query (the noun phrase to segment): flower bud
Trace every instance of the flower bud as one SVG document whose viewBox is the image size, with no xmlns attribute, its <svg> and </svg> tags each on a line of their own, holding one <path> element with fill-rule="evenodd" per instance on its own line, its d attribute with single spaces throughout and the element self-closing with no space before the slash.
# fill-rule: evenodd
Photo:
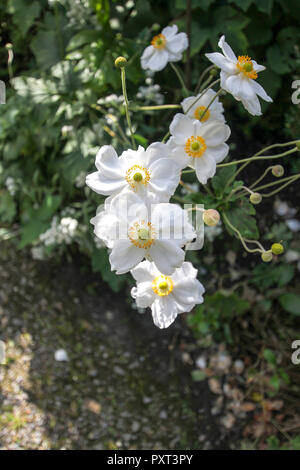
<svg viewBox="0 0 300 470">
<path fill-rule="evenodd" d="M 271 251 L 267 251 L 262 253 L 261 258 L 263 262 L 270 262 L 272 259 L 273 258 L 272 253 Z"/>
<path fill-rule="evenodd" d="M 12 50 L 13 49 L 13 45 L 11 43 L 7 43 L 5 46 L 6 49 L 8 50 Z"/>
<path fill-rule="evenodd" d="M 211 226 L 215 226 L 219 223 L 220 219 L 220 215 L 218 211 L 214 209 L 208 209 L 203 212 L 203 220 L 206 225 Z"/>
<path fill-rule="evenodd" d="M 274 243 L 273 245 L 272 243 L 271 249 L 273 254 L 278 255 L 282 254 L 284 252 L 284 248 L 282 244 L 280 243 Z"/>
<path fill-rule="evenodd" d="M 262 198 L 261 194 L 257 193 L 252 193 L 250 196 L 250 202 L 255 205 L 259 204 L 262 200 Z"/>
<path fill-rule="evenodd" d="M 217 68 L 212 68 L 209 73 L 212 77 L 213 76 L 217 75 L 218 71 Z"/>
<path fill-rule="evenodd" d="M 273 165 L 272 172 L 273 176 L 278 177 L 279 177 L 283 176 L 284 172 L 284 169 L 282 165 L 275 165 L 274 167 Z"/>
<path fill-rule="evenodd" d="M 127 59 L 125 57 L 121 56 L 119 56 L 115 61 L 115 66 L 118 68 L 125 68 L 127 64 Z"/>
</svg>

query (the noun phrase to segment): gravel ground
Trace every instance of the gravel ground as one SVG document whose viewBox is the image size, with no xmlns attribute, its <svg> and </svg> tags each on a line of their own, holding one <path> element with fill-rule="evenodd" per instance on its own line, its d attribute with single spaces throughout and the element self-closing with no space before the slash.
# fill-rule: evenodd
<svg viewBox="0 0 300 470">
<path fill-rule="evenodd" d="M 239 410 L 234 416 L 226 405 L 226 385 L 223 379 L 233 365 L 225 357 L 221 346 L 219 352 L 206 350 L 207 361 L 217 353 L 217 366 L 211 361 L 206 381 L 195 370 L 203 367 L 201 358 L 197 363 L 198 348 L 182 317 L 168 330 L 160 330 L 154 327 L 150 314 L 140 315 L 127 303 L 128 296 L 126 292 L 116 295 L 95 275 L 85 272 L 79 265 L 65 264 L 56 265 L 34 260 L 8 243 L 0 245 L 0 338 L 6 345 L 6 362 L 0 366 L 0 448 L 6 449 L 161 449 L 234 448 L 240 434 Z M 237 373 L 239 381 L 243 380 Z"/>
<path fill-rule="evenodd" d="M 159 449 L 191 448 L 195 445 L 194 432 L 197 420 L 188 395 L 184 390 L 170 353 L 170 335 L 157 332 L 148 320 L 144 330 L 151 328 L 154 336 L 148 335 L 145 339 L 137 324 L 143 319 L 134 311 L 129 312 L 121 296 L 114 296 L 105 285 L 97 284 L 97 296 L 88 294 L 83 284 L 85 276 L 80 274 L 73 266 L 48 266 L 44 263 L 34 261 L 16 251 L 14 247 L 2 244 L 0 258 L 0 337 L 6 344 L 6 364 L 0 367 L 0 412 L 0 446 L 5 449 Z M 59 349 L 66 360 L 59 362 Z"/>
</svg>

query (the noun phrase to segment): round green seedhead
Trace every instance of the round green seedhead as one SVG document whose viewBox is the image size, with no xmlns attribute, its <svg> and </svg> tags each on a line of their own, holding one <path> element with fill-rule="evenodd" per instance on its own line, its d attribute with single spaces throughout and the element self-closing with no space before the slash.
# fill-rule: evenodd
<svg viewBox="0 0 300 470">
<path fill-rule="evenodd" d="M 263 252 L 261 256 L 263 262 L 268 262 L 272 261 L 273 256 L 271 251 L 265 251 L 267 252 Z"/>
<path fill-rule="evenodd" d="M 273 243 L 271 249 L 273 254 L 278 255 L 282 254 L 284 252 L 284 248 L 282 244 L 280 243 Z"/>
<path fill-rule="evenodd" d="M 259 204 L 262 200 L 262 198 L 261 194 L 257 193 L 252 193 L 250 196 L 250 202 L 255 205 Z"/>
<path fill-rule="evenodd" d="M 125 68 L 127 64 L 127 59 L 125 57 L 121 56 L 119 56 L 115 61 L 115 66 L 118 68 Z"/>
</svg>

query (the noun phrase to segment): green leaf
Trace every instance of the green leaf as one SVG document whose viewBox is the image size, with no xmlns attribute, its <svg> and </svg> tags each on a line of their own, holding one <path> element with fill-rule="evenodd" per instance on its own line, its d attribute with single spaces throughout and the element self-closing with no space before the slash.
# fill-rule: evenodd
<svg viewBox="0 0 300 470">
<path fill-rule="evenodd" d="M 62 32 L 62 30 L 54 31 L 51 30 L 47 31 L 40 30 L 31 43 L 31 48 L 34 54 L 37 61 L 39 67 L 43 70 L 47 69 L 64 59 L 66 42 L 66 38 Z"/>
<path fill-rule="evenodd" d="M 77 49 L 79 49 L 83 46 L 87 44 L 89 44 L 100 39 L 100 35 L 99 31 L 91 30 L 83 30 L 76 34 L 76 35 L 72 37 L 67 47 L 67 52 L 71 52 Z"/>
<path fill-rule="evenodd" d="M 266 54 L 268 66 L 275 72 L 279 74 L 285 74 L 290 72 L 291 68 L 288 62 L 287 55 L 286 51 L 282 50 L 279 46 L 278 44 L 274 44 L 268 48 Z"/>
<path fill-rule="evenodd" d="M 247 11 L 250 6 L 253 2 L 255 0 L 229 0 L 229 3 L 233 3 L 244 11 Z"/>
<path fill-rule="evenodd" d="M 279 297 L 279 301 L 283 309 L 288 312 L 294 315 L 300 315 L 300 295 L 289 293 L 285 294 L 284 294 Z"/>
<path fill-rule="evenodd" d="M 212 185 L 215 191 L 216 195 L 216 196 L 220 196 L 224 194 L 224 189 L 229 179 L 232 177 L 236 170 L 236 165 L 230 165 L 230 166 L 219 169 L 218 169 L 216 174 L 212 179 Z M 230 192 L 232 188 L 229 185 L 226 192 L 228 193 Z"/>
<path fill-rule="evenodd" d="M 270 15 L 272 8 L 273 4 L 273 0 L 256 0 L 257 9 L 263 13 L 268 13 L 266 14 Z"/>
<path fill-rule="evenodd" d="M 192 29 L 193 33 L 191 36 L 191 56 L 192 56 L 199 52 L 202 48 L 206 41 L 210 38 L 211 32 L 209 27 L 204 27 L 204 26 L 200 24 L 198 20 L 194 19 L 193 21 L 192 19 Z"/>
<path fill-rule="evenodd" d="M 256 213 L 255 209 L 252 204 L 245 199 L 242 199 L 237 205 L 225 211 L 224 212 L 232 225 L 239 230 L 239 231 L 244 238 L 253 239 L 259 239 L 259 233 L 257 225 L 256 220 L 252 215 Z M 226 226 L 230 233 L 236 234 L 227 224 Z"/>
<path fill-rule="evenodd" d="M 12 10 L 13 14 L 14 21 L 20 30 L 23 37 L 24 37 L 29 29 L 32 25 L 34 21 L 39 15 L 42 7 L 36 0 L 32 3 L 28 4 L 28 0 L 13 0 Z"/>
<path fill-rule="evenodd" d="M 19 249 L 23 248 L 34 241 L 43 233 L 49 228 L 50 224 L 50 222 L 42 221 L 37 219 L 35 220 L 33 219 L 28 223 L 23 226 L 22 231 L 22 235 L 21 240 L 18 246 Z"/>
<path fill-rule="evenodd" d="M 263 355 L 265 359 L 265 360 L 274 366 L 276 366 L 276 362 L 277 363 L 275 354 L 270 349 L 266 349 L 263 351 Z"/>
<path fill-rule="evenodd" d="M 0 213 L 1 221 L 4 222 L 11 222 L 13 219 L 16 213 L 16 205 L 11 194 L 7 191 L 1 191 L 0 194 Z"/>
</svg>

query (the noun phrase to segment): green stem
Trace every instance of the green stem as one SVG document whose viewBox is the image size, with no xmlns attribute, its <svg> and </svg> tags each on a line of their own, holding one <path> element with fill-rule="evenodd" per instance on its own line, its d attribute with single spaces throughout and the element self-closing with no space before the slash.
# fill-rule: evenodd
<svg viewBox="0 0 300 470">
<path fill-rule="evenodd" d="M 178 79 L 184 92 L 187 92 L 188 94 L 188 91 L 186 87 L 183 79 L 180 72 L 179 73 L 179 69 L 173 64 L 175 63 L 170 62 L 170 64 L 174 71 L 177 76 Z"/>
<path fill-rule="evenodd" d="M 125 103 L 125 108 L 126 118 L 131 137 L 131 141 L 132 143 L 133 149 L 136 149 L 136 145 L 133 133 L 130 116 L 129 109 L 129 104 L 127 95 L 126 84 L 126 79 L 125 68 L 121 66 L 121 74 L 122 90 Z"/>
<path fill-rule="evenodd" d="M 265 156 L 254 156 L 247 158 L 222 164 L 218 164 L 217 167 L 225 167 L 233 165 L 256 160 L 264 160 L 280 158 L 293 153 L 298 152 L 298 149 L 296 148 L 292 149 L 290 149 L 290 150 L 283 153 L 277 155 Z"/>
<path fill-rule="evenodd" d="M 199 79 L 195 90 L 195 94 L 197 94 L 199 89 L 200 89 L 200 88 L 202 81 L 206 74 L 216 67 L 215 65 L 210 65 L 212 66 L 207 67 L 201 75 Z M 212 78 L 213 77 L 210 77 L 210 81 Z"/>
<path fill-rule="evenodd" d="M 223 217 L 225 222 L 238 236 L 242 244 L 246 251 L 250 253 L 254 253 L 256 252 L 260 253 L 263 251 L 260 249 L 252 249 L 248 248 L 245 242 L 243 237 L 237 228 L 232 225 L 226 215 L 226 214 L 223 213 Z"/>
<path fill-rule="evenodd" d="M 220 79 L 218 79 L 211 83 L 211 85 L 209 87 L 205 88 L 205 89 L 193 102 L 189 107 L 185 113 L 186 115 L 190 110 L 202 97 L 206 92 L 207 90 L 211 88 L 216 84 L 220 82 Z"/>
<path fill-rule="evenodd" d="M 244 159 L 240 161 L 231 162 L 228 164 L 218 164 L 217 167 L 219 167 L 231 165 L 236 164 L 240 162 L 245 162 L 232 176 L 227 182 L 224 189 L 226 189 L 230 184 L 238 175 L 239 173 L 243 171 L 246 166 L 263 153 L 271 149 L 278 147 L 283 147 L 295 144 L 299 141 L 295 140 L 297 141 L 291 141 L 284 143 L 277 144 L 273 144 L 261 150 L 252 156 L 247 159 Z M 268 157 L 260 157 L 260 159 L 280 158 L 286 155 L 286 153 L 284 153 L 276 156 Z M 291 149 L 291 153 L 295 152 L 298 149 Z"/>
<path fill-rule="evenodd" d="M 270 193 L 264 194 L 261 195 L 264 197 L 270 197 L 281 191 L 283 189 L 290 184 L 294 183 L 296 180 L 300 178 L 300 175 L 296 175 L 296 176 L 288 181 L 279 188 Z"/>
<path fill-rule="evenodd" d="M 267 168 L 263 173 L 255 182 L 251 184 L 250 189 L 254 188 L 258 183 L 262 181 L 269 172 L 270 171 L 272 170 L 273 166 L 271 166 Z"/>
<path fill-rule="evenodd" d="M 142 111 L 154 110 L 173 109 L 177 109 L 181 108 L 181 105 L 179 105 L 173 104 L 175 105 L 169 104 L 165 104 L 167 105 L 151 106 L 140 106 L 132 107 L 131 109 L 135 111 L 141 110 Z"/>
<path fill-rule="evenodd" d="M 275 186 L 284 182 L 292 182 L 300 177 L 300 173 L 299 175 L 292 175 L 288 177 L 283 178 L 279 180 L 275 181 L 272 182 L 258 187 L 254 187 L 253 190 L 255 190 L 257 192 L 270 187 Z M 238 196 L 235 200 L 245 195 L 245 192 L 238 195 Z"/>
</svg>

